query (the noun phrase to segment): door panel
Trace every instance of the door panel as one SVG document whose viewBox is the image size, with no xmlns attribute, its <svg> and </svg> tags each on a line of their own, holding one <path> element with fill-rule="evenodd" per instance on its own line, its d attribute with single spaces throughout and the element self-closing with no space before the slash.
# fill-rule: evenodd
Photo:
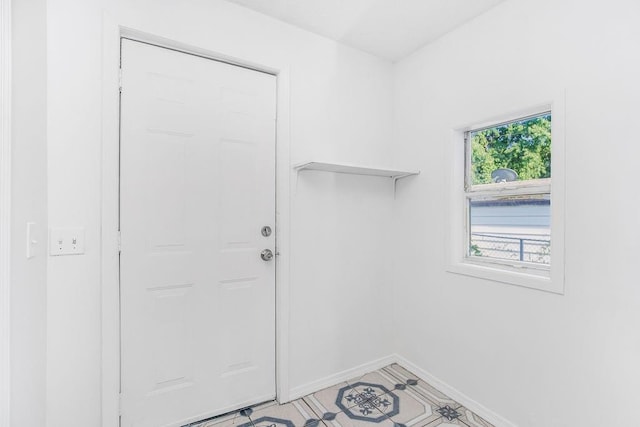
<svg viewBox="0 0 640 427">
<path fill-rule="evenodd" d="M 259 254 L 265 247 L 275 251 L 275 236 L 261 236 L 261 226 L 275 226 L 275 118 L 276 92 L 274 76 L 130 40 L 122 40 L 123 83 L 121 105 L 120 225 L 121 229 L 121 356 L 122 426 L 176 426 L 275 397 L 275 263 L 262 261 Z"/>
</svg>

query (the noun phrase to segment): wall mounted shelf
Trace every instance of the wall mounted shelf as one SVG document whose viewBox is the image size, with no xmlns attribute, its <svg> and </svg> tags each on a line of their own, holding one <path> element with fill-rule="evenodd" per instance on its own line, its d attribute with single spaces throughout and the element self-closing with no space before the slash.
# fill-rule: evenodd
<svg viewBox="0 0 640 427">
<path fill-rule="evenodd" d="M 293 166 L 296 171 L 308 170 L 320 171 L 349 174 L 373 176 L 390 178 L 396 181 L 399 179 L 420 174 L 420 171 L 404 171 L 384 169 L 341 164 L 321 162 L 308 162 Z"/>
</svg>

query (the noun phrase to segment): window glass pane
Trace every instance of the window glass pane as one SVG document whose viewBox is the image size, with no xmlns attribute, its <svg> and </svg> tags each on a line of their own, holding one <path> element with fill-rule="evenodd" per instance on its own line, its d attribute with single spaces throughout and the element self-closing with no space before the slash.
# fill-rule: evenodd
<svg viewBox="0 0 640 427">
<path fill-rule="evenodd" d="M 469 200 L 469 256 L 514 261 L 520 261 L 549 266 L 551 253 L 550 228 L 550 194 L 539 195 L 509 196 L 496 199 Z"/>
<path fill-rule="evenodd" d="M 508 181 L 540 179 L 551 177 L 551 113 L 546 113 L 541 115 L 488 128 L 469 132 L 469 136 L 471 155 L 471 168 L 469 175 L 471 185 L 486 184 Z"/>
</svg>

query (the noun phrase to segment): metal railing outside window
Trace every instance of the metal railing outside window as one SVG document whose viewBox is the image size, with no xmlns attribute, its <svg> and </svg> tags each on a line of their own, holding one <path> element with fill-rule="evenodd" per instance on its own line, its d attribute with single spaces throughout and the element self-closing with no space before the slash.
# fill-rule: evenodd
<svg viewBox="0 0 640 427">
<path fill-rule="evenodd" d="M 545 265 L 549 265 L 551 256 L 551 244 L 550 235 L 537 235 L 534 237 L 525 237 L 507 236 L 498 234 L 471 232 L 469 255 L 473 256 L 484 257 L 496 259 L 511 260 L 535 263 Z"/>
</svg>

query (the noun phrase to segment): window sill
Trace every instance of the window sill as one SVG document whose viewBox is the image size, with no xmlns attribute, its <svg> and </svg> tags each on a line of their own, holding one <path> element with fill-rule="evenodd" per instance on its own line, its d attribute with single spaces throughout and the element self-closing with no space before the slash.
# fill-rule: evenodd
<svg viewBox="0 0 640 427">
<path fill-rule="evenodd" d="M 551 278 L 548 271 L 530 272 L 524 272 L 512 271 L 502 268 L 498 265 L 492 265 L 470 262 L 468 261 L 462 262 L 452 263 L 447 266 L 446 271 L 450 273 L 457 274 L 503 283 L 564 295 L 564 284 L 562 278 Z"/>
</svg>

